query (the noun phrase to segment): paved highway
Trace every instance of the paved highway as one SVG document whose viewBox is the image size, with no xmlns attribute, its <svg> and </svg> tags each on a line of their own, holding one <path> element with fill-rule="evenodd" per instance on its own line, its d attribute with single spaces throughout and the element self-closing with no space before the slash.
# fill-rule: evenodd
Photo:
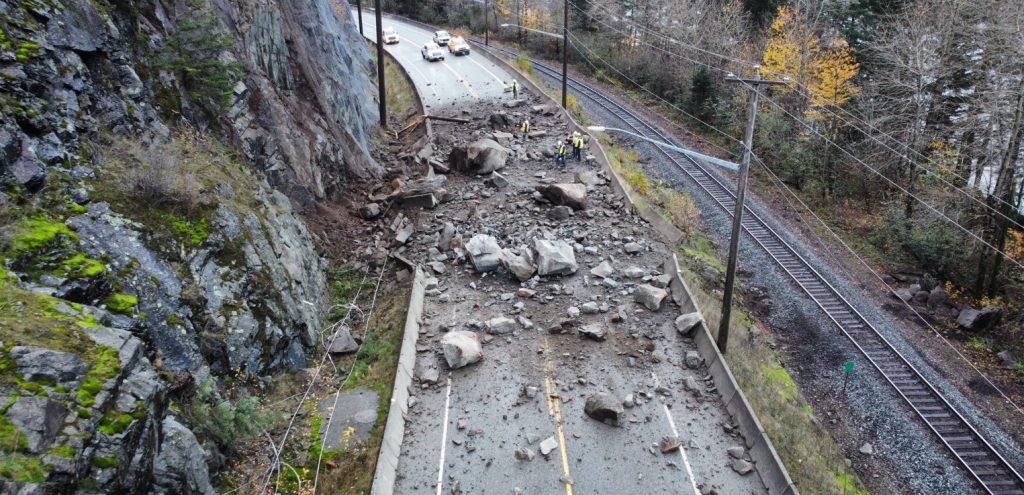
<svg viewBox="0 0 1024 495">
<path fill-rule="evenodd" d="M 422 58 L 421 53 L 423 46 L 432 40 L 433 33 L 421 28 L 385 18 L 384 27 L 391 26 L 396 28 L 400 37 L 399 44 L 385 45 L 385 49 L 400 62 L 412 79 L 428 111 L 440 109 L 468 101 L 501 97 L 513 78 L 504 68 L 478 55 L 456 56 L 448 52 L 447 48 L 442 47 L 446 58 L 442 61 L 430 62 Z M 376 25 L 373 13 L 364 11 L 363 16 L 365 36 L 372 41 L 376 41 Z M 353 9 L 353 22 L 358 22 Z"/>
</svg>

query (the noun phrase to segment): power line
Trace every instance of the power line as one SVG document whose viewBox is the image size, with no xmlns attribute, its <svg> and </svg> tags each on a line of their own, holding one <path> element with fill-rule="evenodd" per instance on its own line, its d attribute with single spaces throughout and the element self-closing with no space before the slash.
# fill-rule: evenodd
<svg viewBox="0 0 1024 495">
<path fill-rule="evenodd" d="M 880 130 L 864 119 L 841 107 L 835 107 L 851 118 L 895 143 L 900 147 L 922 158 L 925 163 L 920 163 L 877 138 L 872 134 L 840 115 L 831 106 L 822 106 L 825 110 L 873 141 L 929 174 L 947 186 L 962 194 L 994 214 L 1010 222 L 1023 231 L 1024 225 L 984 202 L 971 191 L 967 191 L 947 180 L 942 175 L 924 165 L 939 165 L 936 160 L 925 155 L 911 146 Z M 658 31 L 631 23 L 636 29 L 647 32 L 678 45 L 727 60 L 749 66 L 758 66 L 755 63 L 711 51 L 673 38 Z M 727 70 L 690 58 L 644 41 L 636 42 L 670 55 L 680 56 L 689 61 L 722 72 L 728 72 Z M 633 36 L 615 27 L 574 6 L 579 13 L 624 36 Z M 802 97 L 810 98 L 810 88 L 795 80 L 795 88 Z M 987 197 L 1012 208 L 1016 207 L 1000 197 L 991 194 Z M 969 183 L 969 179 L 951 170 L 950 175 Z M 615 15 L 596 6 L 594 7 L 608 14 Z"/>
</svg>

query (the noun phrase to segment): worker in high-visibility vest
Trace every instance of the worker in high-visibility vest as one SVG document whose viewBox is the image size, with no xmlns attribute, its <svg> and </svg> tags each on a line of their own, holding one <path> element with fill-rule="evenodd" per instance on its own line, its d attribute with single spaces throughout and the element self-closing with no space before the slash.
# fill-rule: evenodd
<svg viewBox="0 0 1024 495">
<path fill-rule="evenodd" d="M 530 126 L 530 122 L 527 117 L 522 123 L 520 127 L 520 131 L 523 135 L 523 139 L 525 140 L 529 138 Z"/>
<path fill-rule="evenodd" d="M 558 149 L 556 153 L 556 164 L 565 167 L 566 165 L 566 159 L 567 147 L 565 141 L 560 141 Z"/>
<path fill-rule="evenodd" d="M 574 132 L 572 140 L 573 152 L 573 156 L 577 161 L 581 161 L 582 149 L 584 144 L 582 136 L 578 132 Z"/>
<path fill-rule="evenodd" d="M 511 85 L 511 89 L 513 94 L 513 98 L 517 100 L 518 96 L 519 88 L 517 80 L 513 80 Z"/>
</svg>

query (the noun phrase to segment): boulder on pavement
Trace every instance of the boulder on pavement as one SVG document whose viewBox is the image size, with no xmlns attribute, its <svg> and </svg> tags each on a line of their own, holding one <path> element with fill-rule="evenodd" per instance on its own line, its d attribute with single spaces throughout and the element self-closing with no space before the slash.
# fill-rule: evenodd
<svg viewBox="0 0 1024 495">
<path fill-rule="evenodd" d="M 505 127 L 513 125 L 513 121 L 510 115 L 505 112 L 497 112 L 499 113 L 494 113 L 489 116 L 489 121 L 492 127 Z"/>
<path fill-rule="evenodd" d="M 685 314 L 676 318 L 674 324 L 678 333 L 685 337 L 692 338 L 694 333 L 703 319 L 701 313 L 697 312 Z"/>
<path fill-rule="evenodd" d="M 486 234 L 477 234 L 470 239 L 465 245 L 466 250 L 475 269 L 479 272 L 488 272 L 497 269 L 501 262 L 501 249 L 494 237 Z"/>
<path fill-rule="evenodd" d="M 482 359 L 483 355 L 481 344 L 477 334 L 470 331 L 453 331 L 444 335 L 441 341 L 443 354 L 450 368 L 457 369 L 478 362 Z"/>
<path fill-rule="evenodd" d="M 610 262 L 606 260 L 601 263 L 590 271 L 591 274 L 597 277 L 603 278 L 607 278 L 615 273 L 614 269 Z"/>
<path fill-rule="evenodd" d="M 555 206 L 555 207 L 548 211 L 548 216 L 553 219 L 559 221 L 563 221 L 569 219 L 573 214 L 573 208 L 563 205 Z"/>
<path fill-rule="evenodd" d="M 496 317 L 485 322 L 485 326 L 487 333 L 498 335 L 502 335 L 512 333 L 516 328 L 516 323 L 513 319 L 505 317 Z"/>
<path fill-rule="evenodd" d="M 586 401 L 584 410 L 587 416 L 613 426 L 620 426 L 620 416 L 623 415 L 624 411 L 621 401 L 612 395 L 604 392 L 589 396 Z"/>
<path fill-rule="evenodd" d="M 606 332 L 602 325 L 598 323 L 592 323 L 579 328 L 578 331 L 579 335 L 595 341 L 604 341 L 606 338 Z"/>
<path fill-rule="evenodd" d="M 508 186 L 509 182 L 507 178 L 497 172 L 492 172 L 490 176 L 484 181 L 487 186 L 493 187 L 497 189 L 502 189 Z"/>
<path fill-rule="evenodd" d="M 493 140 L 489 139 L 480 139 L 466 146 L 456 146 L 450 152 L 448 160 L 453 169 L 471 175 L 482 175 L 503 169 L 511 152 Z"/>
<path fill-rule="evenodd" d="M 696 369 L 700 367 L 703 362 L 703 360 L 697 351 L 690 350 L 685 352 L 684 361 L 687 367 L 691 369 Z"/>
<path fill-rule="evenodd" d="M 1002 313 L 1002 309 L 998 307 L 988 307 L 978 310 L 969 307 L 962 310 L 957 319 L 957 324 L 961 327 L 968 331 L 975 332 L 982 332 L 990 330 L 999 323 Z"/>
<path fill-rule="evenodd" d="M 533 277 L 537 270 L 537 268 L 530 249 L 524 246 L 520 250 L 521 254 L 517 255 L 510 250 L 502 250 L 500 260 L 502 265 L 520 281 L 526 281 Z"/>
<path fill-rule="evenodd" d="M 586 186 L 583 184 L 552 184 L 536 186 L 536 190 L 546 199 L 555 205 L 569 206 L 575 210 L 581 210 L 586 208 Z"/>
<path fill-rule="evenodd" d="M 560 240 L 554 241 L 541 239 L 537 239 L 534 244 L 536 255 L 538 274 L 542 276 L 555 275 L 567 275 L 575 273 L 578 268 L 572 246 L 568 243 Z"/>
<path fill-rule="evenodd" d="M 648 309 L 652 311 L 656 311 L 660 310 L 663 301 L 668 295 L 668 291 L 646 284 L 638 286 L 634 296 L 634 300 L 643 305 Z"/>
</svg>

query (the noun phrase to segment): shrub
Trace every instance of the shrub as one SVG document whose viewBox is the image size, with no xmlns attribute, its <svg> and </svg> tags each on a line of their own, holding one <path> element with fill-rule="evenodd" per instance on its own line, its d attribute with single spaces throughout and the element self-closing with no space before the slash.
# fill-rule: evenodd
<svg viewBox="0 0 1024 495">
<path fill-rule="evenodd" d="M 687 111 L 708 125 L 715 125 L 715 121 L 717 109 L 719 102 L 718 89 L 716 85 L 714 77 L 710 71 L 702 67 L 691 76 L 691 84 L 689 97 L 687 101 Z"/>
<path fill-rule="evenodd" d="M 517 56 L 515 64 L 523 72 L 528 75 L 532 74 L 532 64 L 530 60 L 528 55 L 522 53 Z"/>
<path fill-rule="evenodd" d="M 270 422 L 270 415 L 258 410 L 259 398 L 250 397 L 233 402 L 224 398 L 216 388 L 213 380 L 206 380 L 198 385 L 190 403 L 184 409 L 198 437 L 209 438 L 224 450 L 231 450 L 236 445 L 236 441 L 250 439 L 257 435 Z"/>
</svg>

